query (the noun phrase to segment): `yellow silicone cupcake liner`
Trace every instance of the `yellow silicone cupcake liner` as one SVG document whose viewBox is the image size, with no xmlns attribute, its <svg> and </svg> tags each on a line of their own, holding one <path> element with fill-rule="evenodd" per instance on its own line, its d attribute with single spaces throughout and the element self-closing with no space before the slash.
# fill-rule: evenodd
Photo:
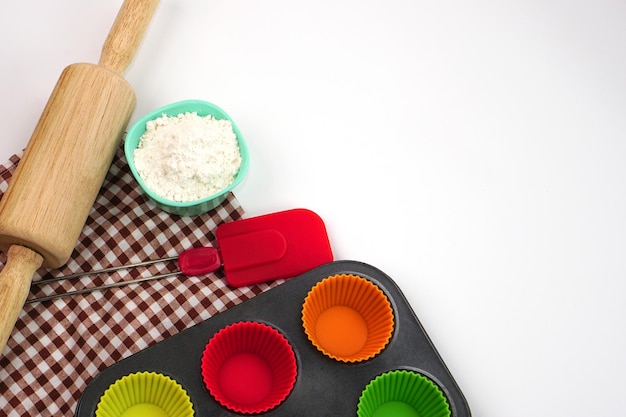
<svg viewBox="0 0 626 417">
<path fill-rule="evenodd" d="M 316 348 L 329 357 L 342 362 L 357 362 L 370 359 L 381 352 L 388 344 L 394 329 L 394 314 L 389 300 L 379 287 L 367 279 L 351 274 L 341 274 L 328 277 L 319 282 L 310 290 L 305 299 L 302 310 L 302 323 L 307 337 Z"/>
<path fill-rule="evenodd" d="M 169 377 L 155 372 L 140 372 L 127 375 L 119 379 L 106 390 L 100 399 L 94 417 L 194 417 L 194 411 L 190 398 L 181 385 Z"/>
</svg>

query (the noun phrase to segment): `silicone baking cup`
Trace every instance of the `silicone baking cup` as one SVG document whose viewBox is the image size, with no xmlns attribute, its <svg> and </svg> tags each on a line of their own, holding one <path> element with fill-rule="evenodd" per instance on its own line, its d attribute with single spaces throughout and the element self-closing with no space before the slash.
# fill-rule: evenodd
<svg viewBox="0 0 626 417">
<path fill-rule="evenodd" d="M 451 413 L 448 403 L 444 395 L 437 385 L 428 378 L 416 372 L 405 370 L 397 370 L 388 372 L 378 376 L 366 386 L 359 400 L 357 411 L 357 417 L 384 417 L 388 416 L 401 417 L 450 417 Z"/>
<path fill-rule="evenodd" d="M 267 411 L 279 405 L 291 391 L 296 380 L 297 370 L 295 354 L 287 339 L 273 327 L 262 323 L 245 321 L 232 324 L 218 331 L 209 341 L 203 353 L 201 366 L 203 379 L 207 389 L 216 400 L 225 407 L 236 412 L 253 414 Z"/>
<path fill-rule="evenodd" d="M 182 386 L 168 376 L 153 372 L 139 372 L 124 376 L 109 387 L 102 396 L 99 402 L 95 413 L 95 417 L 192 417 L 194 412 L 191 400 Z"/>
<path fill-rule="evenodd" d="M 390 302 L 380 288 L 366 279 L 352 274 L 341 274 L 325 278 L 313 287 L 304 300 L 302 311 L 302 323 L 307 337 L 316 348 L 329 357 L 344 362 L 355 362 L 364 361 L 372 358 L 383 350 L 390 340 L 394 327 L 394 317 Z"/>
</svg>

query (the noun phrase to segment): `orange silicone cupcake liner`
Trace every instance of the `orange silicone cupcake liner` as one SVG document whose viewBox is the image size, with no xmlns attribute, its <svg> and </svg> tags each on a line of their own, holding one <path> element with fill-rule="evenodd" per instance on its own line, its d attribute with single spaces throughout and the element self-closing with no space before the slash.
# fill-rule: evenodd
<svg viewBox="0 0 626 417">
<path fill-rule="evenodd" d="M 314 286 L 306 296 L 302 309 L 302 323 L 307 337 L 316 348 L 329 357 L 342 362 L 356 362 L 368 360 L 380 353 L 388 344 L 394 329 L 394 314 L 389 300 L 379 287 L 367 279 L 351 274 L 340 274 L 325 278 Z"/>
</svg>

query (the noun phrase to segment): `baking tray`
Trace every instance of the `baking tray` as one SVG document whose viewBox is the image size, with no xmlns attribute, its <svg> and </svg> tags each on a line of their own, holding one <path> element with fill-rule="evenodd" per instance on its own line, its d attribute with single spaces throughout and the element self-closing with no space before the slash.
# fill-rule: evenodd
<svg viewBox="0 0 626 417">
<path fill-rule="evenodd" d="M 98 403 L 105 390 L 119 378 L 134 372 L 152 371 L 169 376 L 184 387 L 191 399 L 196 416 L 242 416 L 220 405 L 205 388 L 201 373 L 201 360 L 204 349 L 210 338 L 223 327 L 238 321 L 254 321 L 266 323 L 283 333 L 295 351 L 298 370 L 297 379 L 292 391 L 283 403 L 271 410 L 259 415 L 278 416 L 355 417 L 359 397 L 366 385 L 377 376 L 387 371 L 401 369 L 416 371 L 428 377 L 440 387 L 449 403 L 452 416 L 469 417 L 471 412 L 464 396 L 400 289 L 389 276 L 373 266 L 358 261 L 336 261 L 321 266 L 282 284 L 112 365 L 104 370 L 89 383 L 78 402 L 75 412 L 75 417 L 93 417 Z M 304 332 L 301 319 L 302 305 L 307 294 L 315 284 L 325 278 L 337 274 L 354 274 L 369 280 L 378 286 L 390 300 L 395 315 L 395 328 L 388 346 L 378 355 L 367 361 L 355 363 L 343 363 L 325 356 L 311 344 Z"/>
</svg>

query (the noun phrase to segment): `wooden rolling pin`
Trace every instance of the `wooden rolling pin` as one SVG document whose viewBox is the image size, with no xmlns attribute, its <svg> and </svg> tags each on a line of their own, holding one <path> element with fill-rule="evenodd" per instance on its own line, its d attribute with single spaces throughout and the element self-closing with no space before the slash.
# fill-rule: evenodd
<svg viewBox="0 0 626 417">
<path fill-rule="evenodd" d="M 97 65 L 84 63 L 72 64 L 64 69 L 52 93 L 5 193 L 0 201 L 0 249 L 7 253 L 7 262 L 0 274 L 0 355 L 4 348 L 27 297 L 34 272 L 41 267 L 58 268 L 66 263 L 73 250 L 113 159 L 134 108 L 136 100 L 133 88 L 123 79 L 123 74 L 136 52 L 158 4 L 158 0 L 125 0 L 106 39 Z"/>
</svg>

